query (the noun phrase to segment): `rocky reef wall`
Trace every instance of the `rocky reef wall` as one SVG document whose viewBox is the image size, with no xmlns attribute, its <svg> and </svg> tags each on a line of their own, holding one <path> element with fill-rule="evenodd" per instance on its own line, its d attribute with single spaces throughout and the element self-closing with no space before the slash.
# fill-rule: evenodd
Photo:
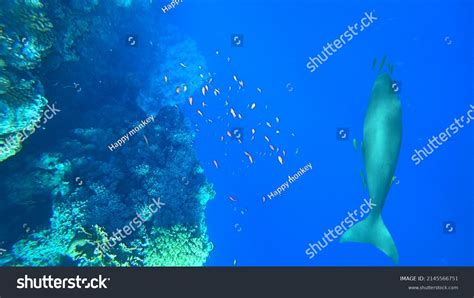
<svg viewBox="0 0 474 298">
<path fill-rule="evenodd" d="M 206 234 L 205 214 L 206 203 L 215 195 L 200 166 L 193 149 L 194 136 L 190 125 L 177 106 L 185 98 L 174 93 L 175 85 L 187 84 L 190 94 L 198 88 L 201 79 L 192 70 L 175 68 L 177 61 L 205 68 L 205 63 L 193 41 L 165 34 L 165 30 L 150 30 L 147 34 L 151 41 L 140 40 L 143 47 L 137 49 L 127 45 L 124 24 L 133 9 L 149 15 L 147 1 L 117 1 L 116 5 L 97 0 L 73 1 L 28 1 L 0 3 L 0 162 L 0 189 L 2 224 L 0 228 L 0 241 L 9 250 L 0 257 L 0 265 L 8 266 L 199 266 L 204 264 L 213 246 Z M 32 135 L 44 112 L 54 102 L 60 108 L 59 116 L 38 134 Z M 151 204 L 157 200 L 163 203 L 155 214 L 144 215 Z M 127 134 L 128 141 L 112 151 L 109 146 Z M 169 85 L 161 84 L 164 75 L 171 77 Z M 18 136 L 25 130 L 30 132 L 27 138 Z M 146 125 L 142 124 L 149 116 L 154 120 Z M 133 25 L 138 29 L 146 17 Z M 125 226 L 134 227 L 133 232 L 127 233 Z M 136 58 L 138 65 L 125 63 Z M 154 66 L 151 72 L 147 66 L 151 61 Z M 135 127 L 141 127 L 135 133 L 130 133 Z"/>
</svg>

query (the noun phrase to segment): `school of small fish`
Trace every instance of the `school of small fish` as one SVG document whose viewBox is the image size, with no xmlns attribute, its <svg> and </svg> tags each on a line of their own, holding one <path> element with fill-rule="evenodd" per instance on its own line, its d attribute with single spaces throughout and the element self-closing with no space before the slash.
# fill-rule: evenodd
<svg viewBox="0 0 474 298">
<path fill-rule="evenodd" d="M 269 158 L 275 161 L 275 166 L 284 166 L 285 158 L 289 157 L 287 152 L 294 152 L 294 156 L 299 154 L 299 149 L 288 151 L 284 147 L 288 146 L 288 139 L 279 146 L 275 141 L 286 135 L 280 128 L 281 120 L 279 116 L 268 117 L 269 105 L 255 100 L 262 95 L 263 91 L 261 87 L 254 87 L 253 92 L 246 90 L 247 83 L 237 74 L 232 75 L 229 86 L 216 86 L 214 76 L 217 74 L 205 73 L 202 66 L 197 66 L 200 72 L 199 76 L 202 82 L 200 87 L 201 95 L 187 94 L 187 108 L 199 116 L 194 124 L 195 131 L 199 132 L 202 125 L 213 125 L 219 142 L 230 148 L 232 144 L 239 144 L 242 155 L 236 154 L 231 155 L 226 151 L 220 156 L 211 161 L 216 172 L 229 167 L 228 157 L 232 156 L 239 159 L 243 167 L 252 167 L 260 160 Z M 183 83 L 172 86 L 177 96 L 182 96 L 188 92 L 188 85 Z M 241 204 L 235 195 L 228 195 L 228 200 L 234 207 L 234 211 L 238 210 L 234 204 Z M 220 51 L 215 51 L 216 56 L 224 58 L 230 66 L 231 57 L 222 57 Z M 192 65 L 181 62 L 177 67 L 192 69 Z M 237 232 L 242 231 L 242 226 L 238 222 L 233 226 Z M 164 84 L 171 84 L 168 74 L 163 76 Z M 222 112 L 216 116 L 212 111 L 216 107 Z M 295 137 L 294 132 L 288 132 L 288 136 Z M 266 197 L 262 196 L 262 202 L 266 203 Z M 254 120 L 260 116 L 267 119 Z M 246 214 L 242 209 L 239 215 Z M 235 127 L 239 127 L 237 136 Z M 246 131 L 250 132 L 249 136 L 245 135 Z M 236 258 L 232 264 L 237 265 Z M 201 105 L 197 104 L 196 100 L 201 102 Z M 215 96 L 208 96 L 209 92 Z M 247 126 L 245 130 L 240 129 Z M 144 137 L 146 144 L 148 140 Z M 189 86 L 195 85 L 192 82 Z M 252 119 L 248 121 L 243 119 Z"/>
</svg>

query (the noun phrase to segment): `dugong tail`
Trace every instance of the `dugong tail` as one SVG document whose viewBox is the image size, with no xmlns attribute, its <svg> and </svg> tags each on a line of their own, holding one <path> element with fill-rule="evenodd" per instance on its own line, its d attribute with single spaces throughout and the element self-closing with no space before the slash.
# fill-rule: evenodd
<svg viewBox="0 0 474 298">
<path fill-rule="evenodd" d="M 369 217 L 353 226 L 342 235 L 340 242 L 350 242 L 369 243 L 373 245 L 390 257 L 396 265 L 398 262 L 398 254 L 397 249 L 390 233 L 383 222 L 381 215 L 372 216 L 372 213 Z"/>
</svg>

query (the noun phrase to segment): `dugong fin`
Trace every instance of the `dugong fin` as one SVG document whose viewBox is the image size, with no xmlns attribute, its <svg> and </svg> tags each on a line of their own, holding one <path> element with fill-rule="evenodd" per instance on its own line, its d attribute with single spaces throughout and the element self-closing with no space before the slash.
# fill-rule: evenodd
<svg viewBox="0 0 474 298">
<path fill-rule="evenodd" d="M 345 232 L 340 239 L 340 243 L 346 242 L 350 242 L 369 243 L 373 245 L 390 257 L 395 264 L 399 263 L 398 262 L 398 254 L 397 249 L 390 233 L 386 227 L 380 215 L 375 218 L 370 214 L 369 217 L 355 225 Z"/>
</svg>

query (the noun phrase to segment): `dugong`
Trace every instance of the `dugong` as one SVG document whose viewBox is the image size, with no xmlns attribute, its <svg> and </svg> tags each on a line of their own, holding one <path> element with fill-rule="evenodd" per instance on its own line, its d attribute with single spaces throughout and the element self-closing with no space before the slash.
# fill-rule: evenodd
<svg viewBox="0 0 474 298">
<path fill-rule="evenodd" d="M 384 73 L 377 77 L 372 89 L 371 96 L 364 122 L 362 150 L 370 198 L 375 205 L 368 217 L 345 232 L 341 238 L 340 242 L 357 242 L 370 243 L 382 251 L 392 259 L 394 263 L 398 263 L 398 252 L 391 235 L 384 223 L 381 215 L 387 195 L 391 186 L 399 155 L 402 137 L 402 119 L 401 104 L 398 96 L 392 88 L 393 82 L 389 74 Z"/>
</svg>

